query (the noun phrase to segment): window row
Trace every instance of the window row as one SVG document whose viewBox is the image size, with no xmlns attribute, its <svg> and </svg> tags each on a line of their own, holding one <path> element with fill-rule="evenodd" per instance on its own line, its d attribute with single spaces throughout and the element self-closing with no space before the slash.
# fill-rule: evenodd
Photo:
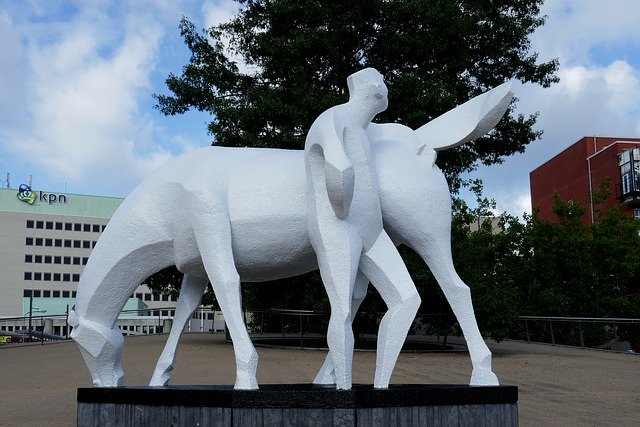
<svg viewBox="0 0 640 427">
<path fill-rule="evenodd" d="M 25 246 L 36 246 L 57 247 L 74 248 L 91 249 L 96 246 L 97 241 L 83 240 L 59 239 L 45 238 L 41 238 L 25 237 Z"/>
<path fill-rule="evenodd" d="M 141 300 L 142 301 L 176 301 L 177 299 L 174 295 L 170 296 L 165 294 L 145 293 L 135 293 L 135 297 Z"/>
<path fill-rule="evenodd" d="M 32 296 L 36 298 L 42 297 L 47 298 L 68 298 L 70 297 L 75 298 L 77 293 L 76 291 L 62 290 L 41 290 L 33 289 L 35 290 L 28 289 L 24 289 L 23 293 L 23 297 L 28 297 Z"/>
<path fill-rule="evenodd" d="M 78 265 L 86 265 L 88 261 L 88 257 L 79 257 L 63 256 L 41 255 L 25 254 L 25 263 L 50 264 Z"/>
<path fill-rule="evenodd" d="M 61 273 L 39 272 L 24 272 L 24 280 L 44 281 L 65 282 L 79 282 L 80 278 L 80 274 L 76 273 Z"/>
<path fill-rule="evenodd" d="M 105 230 L 106 225 L 94 224 L 88 224 L 64 222 L 59 222 L 35 220 L 26 220 L 26 228 L 31 229 L 39 229 L 56 230 L 73 231 L 90 232 L 99 233 Z"/>
</svg>

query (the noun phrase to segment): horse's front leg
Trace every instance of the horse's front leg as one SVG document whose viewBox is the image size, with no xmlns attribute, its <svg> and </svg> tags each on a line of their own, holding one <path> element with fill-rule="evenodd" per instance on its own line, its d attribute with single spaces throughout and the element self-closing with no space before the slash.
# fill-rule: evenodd
<svg viewBox="0 0 640 427">
<path fill-rule="evenodd" d="M 363 254 L 360 264 L 360 268 L 378 291 L 386 304 L 388 309 L 379 326 L 374 387 L 379 388 L 387 388 L 400 351 L 404 343 L 406 336 L 420 305 L 421 300 L 403 261 L 386 232 L 382 231 L 375 243 L 368 251 Z"/>
<path fill-rule="evenodd" d="M 183 279 L 179 296 L 176 306 L 173 322 L 170 333 L 164 348 L 159 358 L 150 382 L 150 386 L 164 386 L 169 382 L 171 373 L 175 364 L 177 346 L 182 332 L 193 311 L 197 308 L 208 283 L 208 278 L 199 278 L 185 274 Z"/>
</svg>

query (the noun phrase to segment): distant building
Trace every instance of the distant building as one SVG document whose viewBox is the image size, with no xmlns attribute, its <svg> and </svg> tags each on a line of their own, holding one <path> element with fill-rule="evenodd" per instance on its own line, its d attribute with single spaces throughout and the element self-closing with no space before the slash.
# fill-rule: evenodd
<svg viewBox="0 0 640 427">
<path fill-rule="evenodd" d="M 584 137 L 530 173 L 530 181 L 532 209 L 539 209 L 539 216 L 544 219 L 553 220 L 558 219 L 552 212 L 553 194 L 557 192 L 563 199 L 576 201 L 587 208 L 583 221 L 591 224 L 595 218 L 595 207 L 589 197 L 590 192 L 597 189 L 602 181 L 607 178 L 611 181 L 611 195 L 603 204 L 605 208 L 621 203 L 630 214 L 640 218 L 640 138 L 594 137 Z"/>
<path fill-rule="evenodd" d="M 56 193 L 44 191 L 33 191 L 24 183 L 19 189 L 0 189 L 0 318 L 29 316 L 29 310 L 33 316 L 47 316 L 62 315 L 75 304 L 77 286 L 86 263 L 99 237 L 123 199 L 98 196 Z M 153 316 L 157 326 L 162 318 L 173 317 L 175 302 L 166 295 L 153 295 L 148 287 L 141 285 L 134 293 L 123 310 L 151 309 L 138 315 Z M 0 325 L 0 329 L 11 330 L 24 329 L 25 323 L 24 319 L 15 324 L 7 320 Z M 64 335 L 68 332 L 65 321 L 57 322 L 52 333 Z M 138 327 L 133 324 L 122 327 L 124 331 L 141 332 L 152 332 L 150 327 L 131 329 Z M 133 313 L 127 316 L 138 316 Z"/>
</svg>

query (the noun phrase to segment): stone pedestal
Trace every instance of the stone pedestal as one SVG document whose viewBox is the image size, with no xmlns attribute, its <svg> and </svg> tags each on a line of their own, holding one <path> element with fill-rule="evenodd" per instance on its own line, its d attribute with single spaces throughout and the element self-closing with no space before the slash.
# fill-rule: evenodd
<svg viewBox="0 0 640 427">
<path fill-rule="evenodd" d="M 78 389 L 78 426 L 131 425 L 170 425 L 265 426 L 456 426 L 478 425 L 497 426 L 518 426 L 517 405 L 518 391 L 516 386 L 498 386 L 476 387 L 460 385 L 393 385 L 387 390 L 377 390 L 370 386 L 354 386 L 351 391 L 305 384 L 282 385 L 261 385 L 260 390 L 233 390 L 231 386 L 176 386 L 160 387 L 84 388 Z"/>
</svg>

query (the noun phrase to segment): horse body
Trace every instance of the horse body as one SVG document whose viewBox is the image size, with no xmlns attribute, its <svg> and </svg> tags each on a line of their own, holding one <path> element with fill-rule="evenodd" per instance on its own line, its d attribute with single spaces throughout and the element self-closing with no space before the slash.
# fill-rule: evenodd
<svg viewBox="0 0 640 427">
<path fill-rule="evenodd" d="M 181 328 L 197 305 L 208 281 L 212 284 L 233 338 L 237 365 L 236 388 L 256 388 L 257 354 L 246 331 L 241 314 L 239 280 L 259 282 L 297 275 L 317 269 L 317 262 L 308 235 L 307 218 L 306 180 L 303 151 L 251 148 L 204 147 L 186 154 L 161 167 L 144 180 L 125 200 L 110 221 L 96 245 L 81 277 L 75 310 L 70 313 L 69 322 L 73 327 L 72 336 L 78 343 L 96 386 L 118 386 L 124 383 L 120 360 L 124 341 L 115 321 L 128 298 L 144 279 L 160 269 L 175 264 L 185 275 L 171 333 L 153 376 L 152 385 L 162 385 L 168 381 Z M 445 178 L 435 164 L 436 146 L 424 145 L 420 131 L 394 124 L 372 125 L 367 130 L 371 143 L 374 167 L 378 177 L 380 202 L 385 229 L 395 245 L 403 243 L 417 251 L 434 273 L 457 317 L 468 343 L 473 365 L 472 384 L 498 384 L 491 370 L 491 354 L 481 338 L 475 320 L 469 289 L 457 276 L 451 259 L 450 242 L 450 196 Z M 482 124 L 482 134 L 493 127 L 506 108 L 512 93 L 503 88 L 499 100 L 502 106 L 497 119 L 485 120 L 488 101 L 495 116 L 496 101 L 490 97 L 480 104 L 474 126 L 456 142 L 463 143 L 480 132 L 476 127 Z M 359 273 L 352 301 L 353 315 L 366 293 L 367 282 Z M 333 381 L 331 362 L 328 357 L 315 380 L 324 383 Z M 405 300 L 400 295 L 395 309 L 402 311 Z M 389 378 L 394 364 L 383 367 Z M 393 344 L 401 346 L 404 338 Z M 377 387 L 387 387 L 388 380 Z"/>
</svg>

